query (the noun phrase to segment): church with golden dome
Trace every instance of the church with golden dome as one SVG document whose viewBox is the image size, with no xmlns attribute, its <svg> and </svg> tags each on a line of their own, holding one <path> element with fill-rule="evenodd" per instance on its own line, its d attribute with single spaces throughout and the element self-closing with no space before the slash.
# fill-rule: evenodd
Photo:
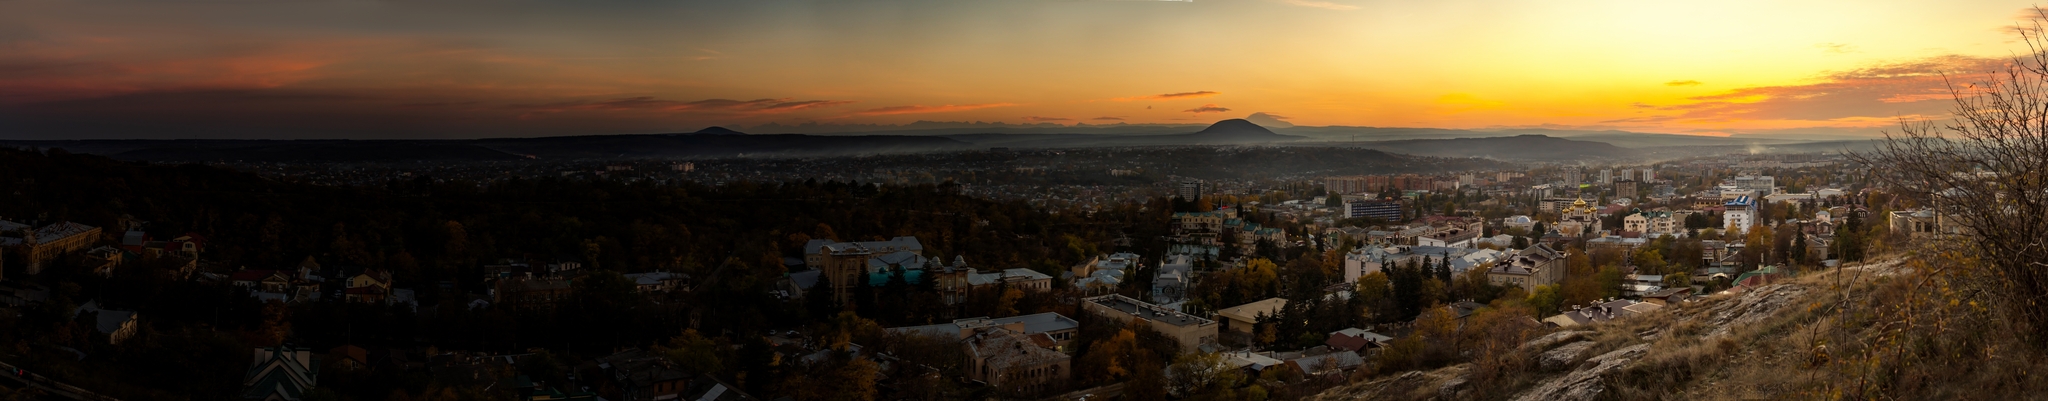
<svg viewBox="0 0 2048 401">
<path fill-rule="evenodd" d="M 1598 207 L 1587 202 L 1583 198 L 1579 198 L 1571 205 L 1560 210 L 1560 217 L 1558 222 L 1555 226 L 1560 234 L 1569 237 L 1577 237 L 1589 234 L 1596 234 L 1602 231 L 1601 224 L 1598 214 Z"/>
</svg>

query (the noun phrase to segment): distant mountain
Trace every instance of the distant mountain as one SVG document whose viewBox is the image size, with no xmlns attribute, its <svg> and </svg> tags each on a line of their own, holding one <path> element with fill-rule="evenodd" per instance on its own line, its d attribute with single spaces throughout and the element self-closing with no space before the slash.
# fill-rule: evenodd
<svg viewBox="0 0 2048 401">
<path fill-rule="evenodd" d="M 1425 156 L 1454 157 L 1481 157 L 1505 160 L 1552 161 L 1567 161 L 1628 158 L 1638 156 L 1637 151 L 1601 142 L 1582 141 L 1539 135 L 1521 135 L 1508 137 L 1435 139 L 1421 139 L 1359 143 L 1355 146 L 1397 153 Z"/>
<path fill-rule="evenodd" d="M 718 126 L 713 126 L 694 132 L 694 134 L 705 135 L 746 135 L 746 133 L 725 128 Z"/>
<path fill-rule="evenodd" d="M 1184 137 L 1197 143 L 1211 144 L 1216 143 L 1258 143 L 1278 141 L 1289 141 L 1303 139 L 1302 137 L 1277 134 L 1266 128 L 1244 119 L 1230 119 L 1219 121 L 1200 131 Z"/>
<path fill-rule="evenodd" d="M 697 133 L 651 135 L 617 135 L 459 140 L 86 140 L 57 141 L 0 141 L 0 145 L 45 148 L 62 148 L 75 153 L 98 154 L 118 159 L 164 162 L 217 161 L 316 162 L 457 161 L 515 160 L 530 157 L 549 159 L 783 157 L 813 157 L 965 150 L 983 148 L 972 144 L 942 137 L 869 135 L 863 136 L 761 135 Z"/>
</svg>

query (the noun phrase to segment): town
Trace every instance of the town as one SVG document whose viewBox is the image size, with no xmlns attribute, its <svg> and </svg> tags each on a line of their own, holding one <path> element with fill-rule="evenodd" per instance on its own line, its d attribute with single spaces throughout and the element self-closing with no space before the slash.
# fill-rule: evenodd
<svg viewBox="0 0 2048 401">
<path fill-rule="evenodd" d="M 1528 165 L 1519 168 L 1257 180 L 1168 176 L 1138 192 L 1083 205 L 983 201 L 952 181 L 725 183 L 711 186 L 626 175 L 501 180 L 481 187 L 463 180 L 340 187 L 269 183 L 240 173 L 119 164 L 54 150 L 5 152 L 18 188 L 65 188 L 56 169 L 136 178 L 94 192 L 93 201 L 26 195 L 0 220 L 0 294 L 8 344 L 0 358 L 27 385 L 64 398 L 155 398 L 155 390 L 248 399 L 523 399 L 527 400 L 1010 399 L 1301 399 L 1372 375 L 1484 357 L 1554 332 L 1623 320 L 1708 297 L 1754 290 L 1799 274 L 1864 259 L 1883 244 L 1956 233 L 1939 214 L 1859 181 L 1858 164 L 1838 154 L 1731 154 L 1635 165 Z M 216 358 L 174 378 L 107 367 L 163 358 Z M 254 202 L 311 209 L 303 216 L 219 207 Z M 681 220 L 634 214 L 680 207 L 697 210 Z M 361 211 L 315 211 L 338 202 L 366 205 Z M 502 207 L 470 198 L 534 203 Z M 190 199 L 149 204 L 174 192 Z"/>
</svg>

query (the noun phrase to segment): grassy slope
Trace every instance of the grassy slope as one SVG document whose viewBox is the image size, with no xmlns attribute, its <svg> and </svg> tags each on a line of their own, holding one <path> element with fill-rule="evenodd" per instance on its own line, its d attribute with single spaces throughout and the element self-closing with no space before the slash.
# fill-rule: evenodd
<svg viewBox="0 0 2048 401">
<path fill-rule="evenodd" d="M 1923 272 L 1937 269 L 1923 258 L 1893 257 L 1883 262 L 1851 266 L 1838 271 L 1813 272 L 1744 294 L 1714 295 L 1637 318 L 1581 328 L 1593 346 L 1576 359 L 1581 360 L 1640 344 L 1648 344 L 1648 352 L 1599 377 L 1595 399 L 1638 400 L 1843 399 L 2028 399 L 2038 397 L 2048 385 L 2027 373 L 2043 371 L 2043 353 L 2019 343 L 2010 326 L 1980 304 L 1973 304 L 1962 283 L 1942 279 L 1954 274 L 1935 276 Z M 1394 372 L 1332 389 L 1310 399 L 1515 399 L 1544 384 L 1567 376 L 1567 371 L 1540 371 L 1536 362 L 1541 352 L 1572 341 L 1523 349 L 1520 363 L 1483 382 L 1450 384 L 1470 378 L 1471 363 L 1422 372 Z"/>
</svg>

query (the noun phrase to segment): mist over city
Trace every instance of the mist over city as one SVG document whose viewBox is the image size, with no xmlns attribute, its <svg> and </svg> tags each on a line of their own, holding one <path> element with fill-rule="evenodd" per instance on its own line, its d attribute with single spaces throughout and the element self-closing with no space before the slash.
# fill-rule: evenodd
<svg viewBox="0 0 2048 401">
<path fill-rule="evenodd" d="M 0 400 L 1148 401 L 1953 399 L 2030 400 L 2048 390 L 2048 343 L 2048 176 L 2048 12 L 2027 2 L 1775 2 L 1175 0 L 501 2 L 317 0 L 274 2 L 0 0 Z"/>
</svg>

